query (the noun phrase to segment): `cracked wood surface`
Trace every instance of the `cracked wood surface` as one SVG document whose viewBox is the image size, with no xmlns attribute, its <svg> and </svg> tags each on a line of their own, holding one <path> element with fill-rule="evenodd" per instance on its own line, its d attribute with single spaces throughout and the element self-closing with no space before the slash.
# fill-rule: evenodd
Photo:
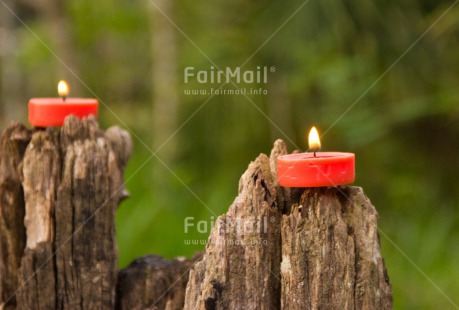
<svg viewBox="0 0 459 310">
<path fill-rule="evenodd" d="M 338 188 L 321 188 L 304 190 L 298 202 L 293 203 L 291 213 L 282 217 L 282 261 L 281 266 L 282 288 L 281 300 L 282 308 L 289 309 L 392 309 L 391 287 L 380 251 L 379 239 L 377 232 L 377 213 L 360 187 L 340 187 Z"/>
<path fill-rule="evenodd" d="M 115 290 L 117 275 L 117 249 L 115 239 L 115 212 L 119 201 L 127 196 L 122 179 L 123 172 L 132 149 L 132 145 L 128 134 L 115 126 L 105 132 L 99 129 L 96 120 L 91 117 L 81 121 L 73 117 L 69 117 L 62 128 L 48 128 L 44 130 L 34 130 L 30 142 L 24 144 L 25 153 L 21 164 L 22 156 L 6 156 L 17 161 L 16 166 L 22 166 L 22 185 L 17 182 L 16 196 L 25 198 L 25 216 L 17 215 L 25 223 L 14 227 L 25 229 L 27 238 L 22 240 L 24 253 L 18 253 L 17 257 L 23 256 L 19 270 L 15 270 L 10 267 L 6 269 L 11 276 L 7 280 L 14 284 L 15 278 L 12 273 L 17 273 L 17 309 L 113 309 L 115 305 Z M 21 204 L 19 198 L 17 204 L 19 214 Z M 9 209 L 2 204 L 2 213 Z M 7 293 L 2 287 L 2 297 Z M 22 233 L 16 232 L 18 240 Z M 19 240 L 15 246 L 21 248 Z M 12 173 L 14 164 L 8 170 Z M 2 168 L 2 176 L 7 175 Z M 8 128 L 3 135 L 9 134 Z"/>
<path fill-rule="evenodd" d="M 16 305 L 16 299 L 14 295 L 17 288 L 17 279 L 16 275 L 18 271 L 26 240 L 24 222 L 23 224 L 25 210 L 23 189 L 21 182 L 21 170 L 24 153 L 30 138 L 31 133 L 24 126 L 17 123 L 13 123 L 3 131 L 0 140 L 0 309 L 15 309 Z"/>
<path fill-rule="evenodd" d="M 391 287 L 380 251 L 379 238 L 377 232 L 377 212 L 359 187 L 340 187 L 305 189 L 280 187 L 277 182 L 276 157 L 287 153 L 285 143 L 277 140 L 269 158 L 262 153 L 250 166 L 240 179 L 239 194 L 227 213 L 219 217 L 208 241 L 203 259 L 192 268 L 187 288 L 184 309 L 387 309 L 392 309 L 392 296 Z"/>
<path fill-rule="evenodd" d="M 162 309 L 167 310 L 183 309 L 185 295 L 185 291 L 189 275 L 189 270 L 196 260 L 201 259 L 201 254 L 197 254 L 194 258 L 190 260 L 180 258 L 168 260 L 156 255 L 150 255 L 137 259 L 119 273 L 117 285 L 116 304 L 116 310 Z"/>
<path fill-rule="evenodd" d="M 156 256 L 148 256 L 137 260 L 118 274 L 114 216 L 118 203 L 128 195 L 123 185 L 122 176 L 132 148 L 128 133 L 114 127 L 103 133 L 93 118 L 80 121 L 70 116 L 62 128 L 29 131 L 19 124 L 13 124 L 2 133 L 0 155 L 0 303 L 1 309 L 120 309 L 392 309 L 392 291 L 381 254 L 377 229 L 377 212 L 359 187 L 342 187 L 306 189 L 280 187 L 277 182 L 276 157 L 287 153 L 285 143 L 276 141 L 270 157 L 262 154 L 251 164 L 241 178 L 238 195 L 226 214 L 219 217 L 209 238 L 204 255 L 190 260 L 166 260 Z"/>
</svg>

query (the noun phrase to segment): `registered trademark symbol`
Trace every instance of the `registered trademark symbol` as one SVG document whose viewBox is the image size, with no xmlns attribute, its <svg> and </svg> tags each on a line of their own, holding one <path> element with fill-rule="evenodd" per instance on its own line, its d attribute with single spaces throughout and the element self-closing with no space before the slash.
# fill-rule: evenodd
<svg viewBox="0 0 459 310">
<path fill-rule="evenodd" d="M 271 66 L 270 68 L 270 72 L 273 73 L 276 71 L 276 67 L 275 66 Z"/>
</svg>

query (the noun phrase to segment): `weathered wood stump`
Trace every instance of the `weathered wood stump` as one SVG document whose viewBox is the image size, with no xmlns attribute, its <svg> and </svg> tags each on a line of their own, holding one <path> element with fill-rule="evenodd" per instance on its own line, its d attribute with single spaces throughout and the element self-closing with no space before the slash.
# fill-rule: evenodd
<svg viewBox="0 0 459 310">
<path fill-rule="evenodd" d="M 277 182 L 276 157 L 286 153 L 285 143 L 277 140 L 270 157 L 262 154 L 250 165 L 239 182 L 239 194 L 227 213 L 219 217 L 208 241 L 205 253 L 190 260 L 180 259 L 166 260 L 157 256 L 145 256 L 118 273 L 114 218 L 119 201 L 127 196 L 122 177 L 132 147 L 129 134 L 115 127 L 103 132 L 92 117 L 82 121 L 69 117 L 62 128 L 35 129 L 31 131 L 18 124 L 13 124 L 2 133 L 0 145 L 0 309 L 290 309 L 392 309 L 391 287 L 380 251 L 376 211 L 359 187 L 342 187 L 307 189 L 283 188 Z"/>
<path fill-rule="evenodd" d="M 15 309 L 16 305 L 17 274 L 24 250 L 26 239 L 24 220 L 25 209 L 23 189 L 20 178 L 22 164 L 24 153 L 31 136 L 29 131 L 22 125 L 14 123 L 3 131 L 0 140 L 0 308 L 11 309 Z"/>
<path fill-rule="evenodd" d="M 306 189 L 287 189 L 278 187 L 276 173 L 276 157 L 287 152 L 283 141 L 277 141 L 270 158 L 262 154 L 252 163 L 242 177 L 239 186 L 239 195 L 231 206 L 228 213 L 218 218 L 210 237 L 202 260 L 192 268 L 186 292 L 185 309 L 387 309 L 392 309 L 392 298 L 391 287 L 380 251 L 377 229 L 377 212 L 359 187 L 345 187 Z"/>
<path fill-rule="evenodd" d="M 121 310 L 144 309 L 163 309 L 168 310 L 183 309 L 185 295 L 185 291 L 188 281 L 188 276 L 191 266 L 202 256 L 198 253 L 193 259 L 189 260 L 182 258 L 167 260 L 159 256 L 151 255 L 138 259 L 133 262 L 126 268 L 119 273 L 117 288 L 117 296 L 116 309 Z"/>
<path fill-rule="evenodd" d="M 116 127 L 104 132 L 99 129 L 96 120 L 91 117 L 82 121 L 70 116 L 62 128 L 49 128 L 45 130 L 34 130 L 29 143 L 28 131 L 15 125 L 5 131 L 2 140 L 10 146 L 1 156 L 2 162 L 11 162 L 10 167 L 2 170 L 2 176 L 9 176 L 9 180 L 2 180 L 2 184 L 9 184 L 1 194 L 9 197 L 1 206 L 2 214 L 9 210 L 17 210 L 14 225 L 15 230 L 7 240 L 16 240 L 14 256 L 6 253 L 6 260 L 2 252 L 1 270 L 6 270 L 7 287 L 1 289 L 2 303 L 16 305 L 18 309 L 113 309 L 115 301 L 115 288 L 117 276 L 117 249 L 115 239 L 115 212 L 118 204 L 125 194 L 122 178 L 124 168 L 132 148 L 128 134 Z M 10 231 L 8 222 L 1 222 L 0 229 Z M 24 226 L 24 221 L 27 238 L 24 251 Z M 12 135 L 24 138 L 11 140 Z M 20 266 L 17 260 L 22 256 Z M 14 174 L 16 166 L 19 172 Z M 24 143 L 19 146 L 17 141 Z"/>
</svg>

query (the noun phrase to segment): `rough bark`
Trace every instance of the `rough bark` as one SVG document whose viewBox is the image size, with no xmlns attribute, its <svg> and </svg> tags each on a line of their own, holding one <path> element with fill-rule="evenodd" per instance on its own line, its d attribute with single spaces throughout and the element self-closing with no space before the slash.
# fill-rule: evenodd
<svg viewBox="0 0 459 310">
<path fill-rule="evenodd" d="M 183 309 L 185 295 L 185 291 L 188 280 L 190 268 L 201 255 L 196 255 L 192 260 L 180 259 L 167 260 L 159 256 L 151 255 L 133 261 L 127 268 L 120 271 L 117 285 L 116 310 L 123 310 L 154 309 L 163 309 L 168 310 Z"/>
<path fill-rule="evenodd" d="M 321 188 L 304 190 L 298 202 L 293 204 L 291 213 L 282 217 L 282 262 L 281 266 L 282 286 L 282 309 L 392 309 L 391 287 L 380 251 L 377 229 L 377 214 L 375 209 L 359 187 L 338 187 L 336 188 Z"/>
<path fill-rule="evenodd" d="M 281 232 L 280 227 L 282 213 L 277 209 L 276 182 L 270 171 L 270 162 L 268 157 L 262 154 L 252 163 L 242 177 L 239 184 L 239 195 L 230 207 L 228 213 L 218 218 L 214 228 L 210 235 L 203 260 L 197 263 L 190 273 L 190 278 L 187 289 L 184 309 L 280 309 L 280 284 Z"/>
<path fill-rule="evenodd" d="M 377 229 L 377 212 L 359 187 L 341 187 L 310 189 L 282 188 L 277 184 L 276 157 L 287 152 L 283 141 L 276 141 L 269 160 L 263 153 L 251 164 L 241 178 L 238 196 L 227 214 L 219 217 L 209 239 L 203 259 L 195 265 L 191 271 L 185 298 L 185 309 L 373 309 L 392 309 L 391 287 L 380 251 Z M 261 232 L 255 229 L 238 231 L 237 225 L 245 227 L 264 227 Z M 261 243 L 256 240 L 266 241 Z"/>
<path fill-rule="evenodd" d="M 10 309 L 299 309 L 392 309 L 391 288 L 380 250 L 377 228 L 377 212 L 359 187 L 339 187 L 310 189 L 284 188 L 277 183 L 276 157 L 287 152 L 283 141 L 276 142 L 269 158 L 263 154 L 250 164 L 239 183 L 239 194 L 225 215 L 219 217 L 209 238 L 205 254 L 192 260 L 166 260 L 156 256 L 149 256 L 135 261 L 117 276 L 117 250 L 115 240 L 114 216 L 118 204 L 127 194 L 122 181 L 122 175 L 133 145 L 127 133 L 117 128 L 101 131 L 93 118 L 80 121 L 70 116 L 61 129 L 51 128 L 30 132 L 21 125 L 13 124 L 4 132 L 0 141 L 0 286 L 1 308 Z"/>
<path fill-rule="evenodd" d="M 0 309 L 14 309 L 16 305 L 16 299 L 14 295 L 17 288 L 17 273 L 24 250 L 26 237 L 25 236 L 24 217 L 25 211 L 23 190 L 20 178 L 20 170 L 22 163 L 25 150 L 30 138 L 30 133 L 24 126 L 14 123 L 2 132 L 0 143 Z"/>
<path fill-rule="evenodd" d="M 117 251 L 115 239 L 115 211 L 124 191 L 122 173 L 131 151 L 131 144 L 124 132 L 118 129 L 111 129 L 108 135 L 98 128 L 97 123 L 92 117 L 82 121 L 70 116 L 61 129 L 51 128 L 35 132 L 24 156 L 23 181 L 26 210 L 25 223 L 27 234 L 27 244 L 19 273 L 18 309 L 114 309 L 115 287 L 117 272 Z M 114 148 L 118 143 L 127 147 Z"/>
<path fill-rule="evenodd" d="M 19 272 L 19 288 L 17 294 L 18 309 L 53 309 L 56 303 L 55 296 L 56 279 L 53 253 L 54 243 L 54 218 L 53 214 L 56 200 L 56 193 L 60 171 L 60 155 L 58 147 L 58 138 L 57 131 L 50 130 L 48 131 L 38 131 L 34 133 L 25 153 L 24 159 L 23 178 L 26 212 L 24 221 L 27 234 L 27 240 L 26 247 Z"/>
</svg>

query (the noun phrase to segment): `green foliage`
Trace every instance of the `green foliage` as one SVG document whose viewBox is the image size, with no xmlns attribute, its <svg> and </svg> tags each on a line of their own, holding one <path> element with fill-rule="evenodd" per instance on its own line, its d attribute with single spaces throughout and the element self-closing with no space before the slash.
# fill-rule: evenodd
<svg viewBox="0 0 459 310">
<path fill-rule="evenodd" d="M 357 185 L 362 186 L 380 213 L 381 243 L 393 287 L 396 309 L 446 309 L 454 307 L 431 282 L 435 284 L 458 305 L 459 247 L 456 241 L 459 236 L 457 209 L 459 198 L 457 178 L 459 171 L 459 115 L 457 90 L 459 86 L 459 6 L 440 18 L 451 3 L 444 1 L 310 1 L 303 6 L 304 1 L 199 1 L 175 3 L 175 16 L 170 16 L 188 38 L 177 32 L 179 51 L 180 103 L 178 124 L 187 123 L 174 138 L 180 148 L 166 169 L 148 149 L 152 145 L 152 78 L 150 2 L 108 0 L 96 1 L 66 1 L 66 19 L 74 37 L 80 77 L 91 89 L 82 88 L 83 95 L 97 94 L 106 105 L 101 109 L 101 126 L 105 128 L 115 124 L 128 127 L 135 136 L 135 151 L 126 173 L 126 181 L 132 197 L 122 204 L 117 214 L 120 265 L 125 266 L 134 258 L 150 253 L 172 257 L 182 255 L 191 256 L 195 251 L 204 249 L 203 245 L 185 245 L 184 240 L 206 240 L 208 236 L 195 230 L 184 233 L 184 218 L 191 216 L 197 221 L 208 221 L 225 212 L 237 193 L 238 180 L 248 164 L 261 152 L 268 153 L 275 139 L 280 138 L 305 149 L 305 133 L 314 123 L 324 132 L 322 144 L 325 150 L 354 151 L 357 157 Z M 205 103 L 209 96 L 185 96 L 182 89 L 204 87 L 197 83 L 183 84 L 182 73 L 185 67 L 194 66 L 198 70 L 210 70 L 209 58 L 219 67 L 234 67 L 242 64 L 250 57 L 245 67 L 274 66 L 277 72 L 270 74 L 269 96 L 251 96 L 252 103 L 243 96 L 216 96 Z M 60 64 L 49 51 L 27 30 L 18 28 L 20 46 L 16 58 L 31 97 L 53 94 Z M 26 18 L 25 22 L 52 50 L 56 46 L 45 25 L 45 21 L 40 15 Z M 259 110 L 275 120 L 281 131 L 274 127 Z M 162 175 L 161 180 L 152 180 L 155 173 Z M 224 89 L 235 88 L 227 84 Z"/>
</svg>

